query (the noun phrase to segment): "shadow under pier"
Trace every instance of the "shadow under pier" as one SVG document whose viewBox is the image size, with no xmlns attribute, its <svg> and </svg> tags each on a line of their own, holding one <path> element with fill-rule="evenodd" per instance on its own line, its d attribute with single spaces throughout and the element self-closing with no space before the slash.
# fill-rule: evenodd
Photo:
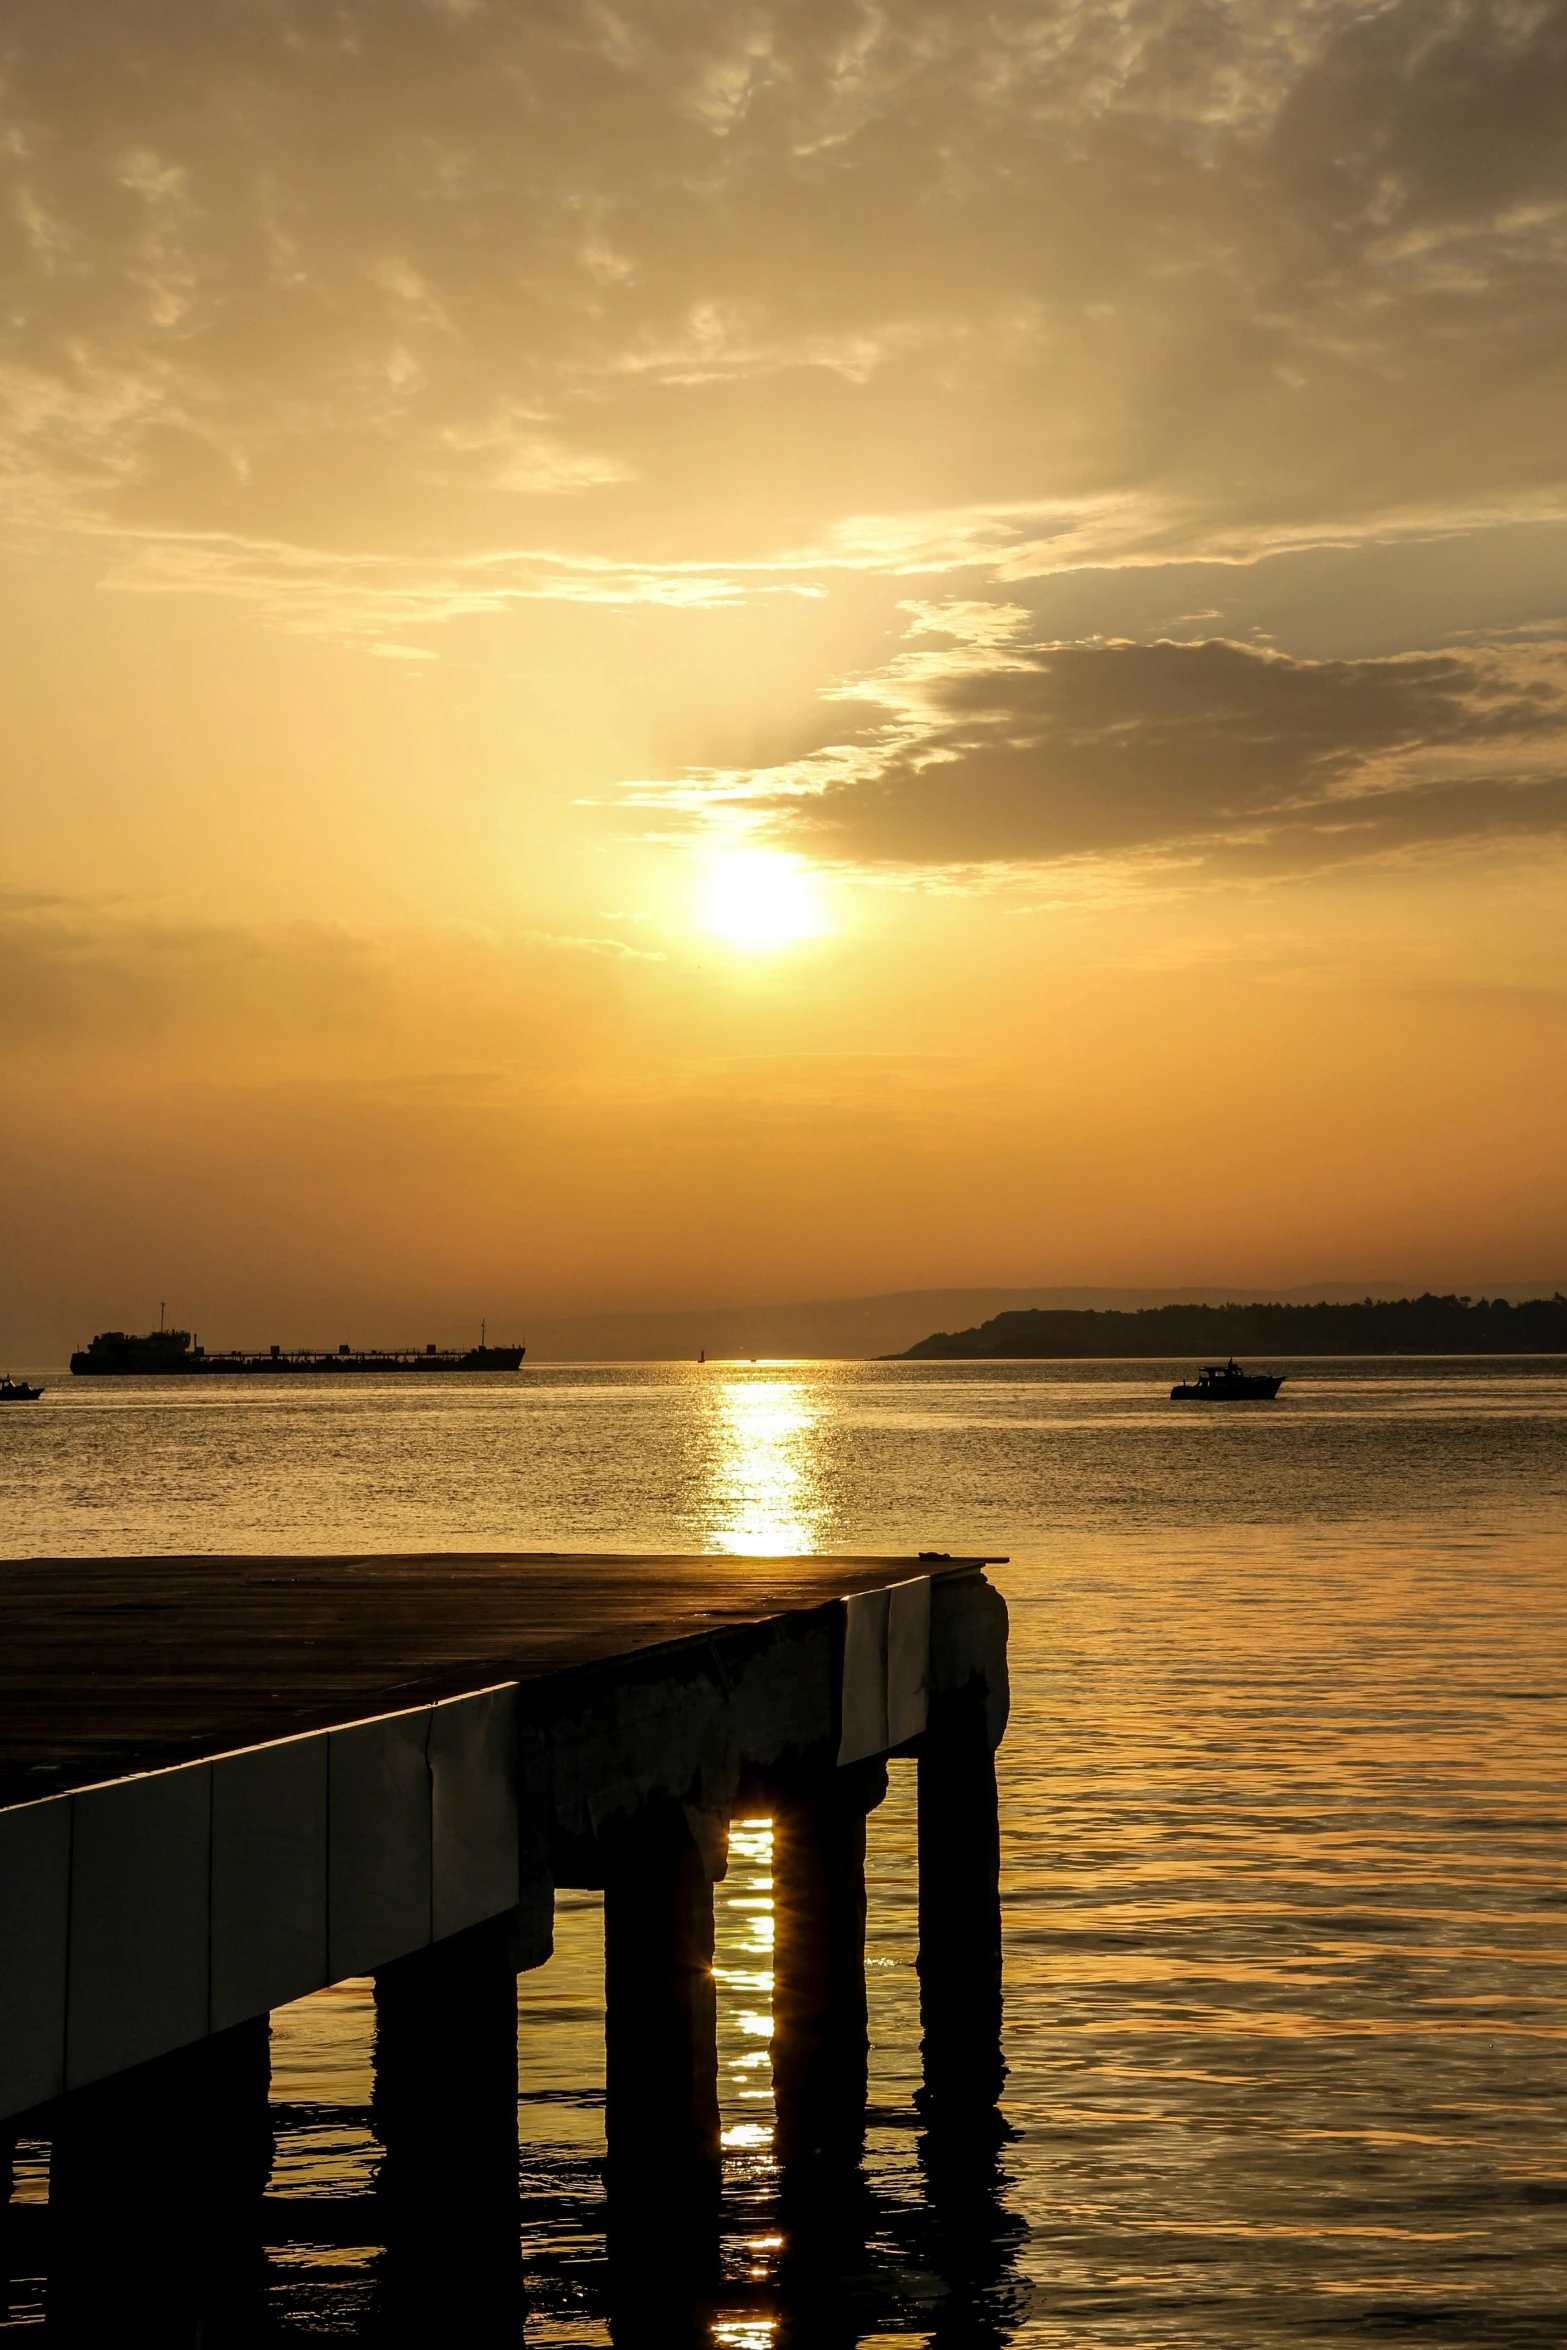
<svg viewBox="0 0 1567 2350">
<path fill-rule="evenodd" d="M 269 2025 L 264 2017 L 77 2091 L 35 2115 L 36 2134 L 51 2139 L 49 2202 L 42 2231 L 47 2268 L 46 2319 L 49 2340 L 100 2350 L 154 2313 L 158 2340 L 172 2350 L 261 2340 L 265 2331 L 265 2200 L 274 2147 L 269 2091 Z"/>
</svg>

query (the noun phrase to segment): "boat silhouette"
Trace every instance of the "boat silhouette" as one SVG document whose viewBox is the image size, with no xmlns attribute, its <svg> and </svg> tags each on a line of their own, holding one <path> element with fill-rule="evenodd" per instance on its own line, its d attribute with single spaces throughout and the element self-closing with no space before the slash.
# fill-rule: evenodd
<svg viewBox="0 0 1567 2350">
<path fill-rule="evenodd" d="M 1177 1383 L 1170 1391 L 1171 1400 L 1225 1401 L 1236 1400 L 1273 1400 L 1284 1382 L 1283 1375 L 1247 1374 L 1232 1357 L 1226 1364 L 1204 1366 L 1195 1382 Z"/>
<path fill-rule="evenodd" d="M 239 1351 L 213 1352 L 194 1342 L 188 1330 L 163 1328 L 140 1336 L 114 1331 L 96 1334 L 88 1348 L 74 1351 L 69 1364 L 73 1376 L 216 1376 L 297 1374 L 329 1375 L 516 1371 L 525 1357 L 524 1345 L 489 1345 L 486 1325 L 481 1325 L 481 1343 L 464 1351 L 437 1347 L 354 1350 L 346 1341 L 333 1352 L 305 1349 L 287 1350 L 275 1344 L 264 1352 Z"/>
<path fill-rule="evenodd" d="M 4 1375 L 0 1380 L 0 1402 L 16 1402 L 38 1400 L 43 1392 L 41 1387 L 30 1385 L 24 1380 L 18 1380 L 9 1375 Z"/>
</svg>

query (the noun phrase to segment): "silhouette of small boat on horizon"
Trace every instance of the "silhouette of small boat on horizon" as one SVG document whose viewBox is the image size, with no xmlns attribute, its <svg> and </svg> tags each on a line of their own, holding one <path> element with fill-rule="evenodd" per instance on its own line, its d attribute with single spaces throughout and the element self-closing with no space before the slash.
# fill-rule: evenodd
<svg viewBox="0 0 1567 2350">
<path fill-rule="evenodd" d="M 1175 1384 L 1170 1391 L 1171 1400 L 1226 1401 L 1237 1400 L 1273 1400 L 1284 1383 L 1284 1377 L 1266 1374 L 1246 1373 L 1231 1357 L 1226 1364 L 1204 1366 L 1196 1381 Z"/>
<path fill-rule="evenodd" d="M 9 1375 L 4 1375 L 0 1380 L 0 1403 L 38 1400 L 44 1391 L 41 1387 L 28 1384 L 25 1380 L 18 1380 Z"/>
</svg>

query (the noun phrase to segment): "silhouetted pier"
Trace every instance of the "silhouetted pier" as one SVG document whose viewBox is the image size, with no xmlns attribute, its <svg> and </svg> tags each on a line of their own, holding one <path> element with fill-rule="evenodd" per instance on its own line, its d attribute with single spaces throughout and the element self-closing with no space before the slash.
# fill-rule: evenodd
<svg viewBox="0 0 1567 2350">
<path fill-rule="evenodd" d="M 712 1909 L 732 1814 L 774 1820 L 774 2077 L 783 2197 L 803 2229 L 851 2193 L 866 2107 L 865 1820 L 885 1793 L 889 1757 L 917 1758 L 923 2116 L 943 2145 L 991 2142 L 1003 2068 L 995 1751 L 1006 1721 L 1006 1613 L 979 1560 L 446 1554 L 341 1558 L 207 1557 L 9 1562 L 0 1572 L 0 2103 L 6 2132 L 51 2140 L 50 2209 L 41 2222 L 51 2333 L 103 2341 L 145 2292 L 165 2343 L 246 2339 L 266 2260 L 270 2009 L 347 1977 L 374 1974 L 383 2332 L 409 2340 L 506 2339 L 519 2309 L 515 1976 L 550 1957 L 555 1887 L 604 1888 L 608 2177 L 611 2253 L 678 2296 L 711 2270 L 721 2178 Z"/>
</svg>

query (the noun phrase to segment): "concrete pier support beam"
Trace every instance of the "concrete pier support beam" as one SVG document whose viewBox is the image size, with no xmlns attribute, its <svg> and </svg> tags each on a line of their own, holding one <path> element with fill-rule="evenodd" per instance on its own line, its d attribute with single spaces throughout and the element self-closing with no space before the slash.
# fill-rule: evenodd
<svg viewBox="0 0 1567 2350">
<path fill-rule="evenodd" d="M 945 1702 L 921 1740 L 918 1760 L 919 1972 L 924 2076 L 921 2104 L 931 2122 L 974 2127 L 993 2120 L 1006 2073 L 1002 2055 L 1002 1950 L 999 1890 L 999 1828 L 994 1755 L 981 1694 L 965 1693 Z"/>
<path fill-rule="evenodd" d="M 691 2282 L 714 2264 L 721 2170 L 712 1877 L 719 1858 L 681 1804 L 652 1804 L 604 1839 L 607 2132 L 611 2254 L 625 2272 L 655 2254 L 659 2273 Z M 626 2298 L 629 2271 L 616 2295 Z"/>
<path fill-rule="evenodd" d="M 372 2126 L 384 2150 L 376 2187 L 385 2241 L 378 2337 L 423 2346 L 452 2335 L 496 2345 L 519 2338 L 523 2311 L 518 2172 L 516 1951 L 511 1920 L 503 1915 L 382 1968 L 375 1977 L 376 2025 Z"/>
<path fill-rule="evenodd" d="M 825 1770 L 778 1789 L 773 1797 L 774 1964 L 772 2061 L 779 2161 L 798 2177 L 813 2167 L 854 2165 L 862 2149 L 867 2091 L 868 2031 L 865 1973 L 866 1898 L 865 1881 L 866 1816 L 886 1794 L 886 1764 L 877 1759 Z"/>
<path fill-rule="evenodd" d="M 37 2124 L 51 2133 L 47 2320 L 50 2339 L 93 2347 L 138 2336 L 181 2350 L 187 2345 L 249 2342 L 258 2329 L 264 2276 L 264 2198 L 273 2158 L 268 2018 L 262 2017 L 68 2095 L 40 2113 Z"/>
</svg>

